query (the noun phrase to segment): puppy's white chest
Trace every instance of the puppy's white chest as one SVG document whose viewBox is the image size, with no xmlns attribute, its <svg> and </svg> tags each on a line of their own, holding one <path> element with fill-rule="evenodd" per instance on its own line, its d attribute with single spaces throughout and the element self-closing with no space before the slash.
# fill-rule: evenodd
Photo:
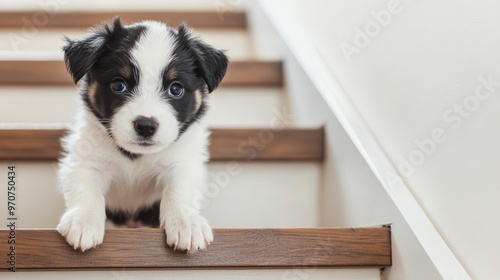
<svg viewBox="0 0 500 280">
<path fill-rule="evenodd" d="M 111 177 L 111 183 L 105 197 L 106 204 L 106 208 L 118 210 L 134 212 L 145 206 L 149 206 L 159 200 L 164 187 L 161 182 L 162 175 L 166 172 L 166 168 L 157 163 L 148 164 L 146 165 L 140 162 L 126 162 L 126 164 L 112 166 L 108 167 Z M 128 159 L 123 159 L 127 161 Z"/>
</svg>

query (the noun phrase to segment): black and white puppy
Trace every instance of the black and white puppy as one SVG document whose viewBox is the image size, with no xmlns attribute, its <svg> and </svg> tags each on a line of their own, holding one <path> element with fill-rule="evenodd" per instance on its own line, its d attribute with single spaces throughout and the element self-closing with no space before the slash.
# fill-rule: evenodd
<svg viewBox="0 0 500 280">
<path fill-rule="evenodd" d="M 217 87 L 225 74 L 228 60 L 222 51 L 217 50 L 191 35 L 190 31 L 185 24 L 175 30 L 159 22 L 147 21 L 125 26 L 117 19 L 111 24 L 104 24 L 81 38 L 74 40 L 68 39 L 64 49 L 66 66 L 76 84 L 80 81 L 82 106 L 74 128 L 63 140 L 64 155 L 60 162 L 59 177 L 66 207 L 57 229 L 74 249 L 87 250 L 102 243 L 105 231 L 106 218 L 131 226 L 138 225 L 160 226 L 165 229 L 167 244 L 177 249 L 192 252 L 205 248 L 213 239 L 212 231 L 206 219 L 200 215 L 196 201 L 205 184 L 208 138 L 209 132 L 202 119 L 207 107 L 207 95 Z"/>
</svg>

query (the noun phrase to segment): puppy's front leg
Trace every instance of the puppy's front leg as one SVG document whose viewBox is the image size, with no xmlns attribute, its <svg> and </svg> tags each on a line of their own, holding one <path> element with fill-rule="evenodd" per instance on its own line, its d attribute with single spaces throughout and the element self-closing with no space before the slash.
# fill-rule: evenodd
<svg viewBox="0 0 500 280">
<path fill-rule="evenodd" d="M 199 207 L 196 201 L 196 192 L 201 191 L 205 184 L 206 168 L 202 163 L 192 163 L 176 165 L 169 175 L 174 176 L 168 179 L 167 187 L 164 189 L 160 206 L 160 219 L 161 227 L 165 229 L 167 244 L 174 247 L 177 250 L 187 250 L 190 254 L 198 250 L 204 250 L 213 240 L 213 234 L 207 220 L 199 214 Z"/>
<path fill-rule="evenodd" d="M 66 209 L 57 228 L 58 232 L 65 237 L 67 241 L 75 250 L 79 248 L 84 251 L 97 246 L 103 242 L 105 230 L 105 218 L 106 220 L 104 192 L 107 188 L 107 183 L 105 178 L 96 169 L 79 168 L 75 168 L 70 171 L 62 172 L 61 176 L 62 180 L 62 188 L 66 204 Z"/>
</svg>

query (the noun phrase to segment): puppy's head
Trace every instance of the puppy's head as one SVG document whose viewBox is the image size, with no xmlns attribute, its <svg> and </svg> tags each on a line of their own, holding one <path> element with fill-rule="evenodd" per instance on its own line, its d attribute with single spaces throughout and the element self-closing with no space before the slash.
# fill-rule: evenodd
<svg viewBox="0 0 500 280">
<path fill-rule="evenodd" d="M 228 60 L 222 51 L 215 49 L 191 35 L 190 31 L 186 25 L 181 25 L 177 31 L 159 22 L 148 21 L 126 26 L 122 26 L 118 17 L 113 24 L 106 24 L 81 38 L 74 40 L 67 39 L 67 43 L 64 48 L 66 66 L 75 83 L 83 79 L 83 98 L 86 105 L 91 111 L 108 130 L 120 149 L 135 154 L 149 154 L 161 151 L 179 138 L 189 125 L 200 118 L 204 114 L 206 96 L 216 88 L 221 81 L 226 71 Z"/>
</svg>

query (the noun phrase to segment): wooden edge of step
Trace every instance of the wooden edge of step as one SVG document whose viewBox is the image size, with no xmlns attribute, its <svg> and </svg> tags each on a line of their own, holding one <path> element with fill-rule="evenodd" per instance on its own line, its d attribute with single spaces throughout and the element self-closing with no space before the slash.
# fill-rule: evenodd
<svg viewBox="0 0 500 280">
<path fill-rule="evenodd" d="M 211 161 L 308 161 L 322 161 L 324 156 L 324 136 L 323 128 L 301 128 L 273 129 L 266 128 L 262 129 L 221 129 L 213 128 L 211 132 L 211 143 L 209 148 Z M 0 127 L 0 161 L 56 161 L 61 154 L 60 139 L 67 131 L 63 129 L 32 129 L 24 128 L 20 129 Z M 82 148 L 82 153 L 91 148 L 86 146 Z"/>
<path fill-rule="evenodd" d="M 45 59 L 42 56 L 40 59 L 28 60 L 17 60 L 6 58 L 0 59 L 0 86 L 70 86 L 75 84 L 67 72 L 65 64 L 62 60 Z M 282 86 L 283 82 L 282 63 L 279 61 L 258 61 L 251 60 L 247 61 L 230 61 L 226 74 L 220 86 L 263 87 L 277 87 Z"/>
<path fill-rule="evenodd" d="M 0 250 L 1 254 L 0 271 L 8 272 L 12 264 L 16 270 L 61 269 L 108 269 L 131 268 L 276 268 L 296 267 L 309 268 L 334 267 L 374 267 L 381 268 L 391 266 L 391 244 L 390 227 L 368 227 L 366 228 L 325 228 L 251 229 L 214 229 L 215 240 L 206 250 L 190 255 L 184 252 L 174 250 L 166 245 L 164 230 L 148 228 L 136 229 L 107 229 L 103 243 L 96 248 L 83 252 L 73 250 L 55 229 L 22 229 L 14 230 L 6 229 L 0 230 Z M 9 244 L 8 240 L 15 240 L 15 244 Z"/>
<path fill-rule="evenodd" d="M 145 20 L 152 20 L 164 22 L 173 27 L 176 27 L 185 21 L 189 26 L 199 28 L 245 29 L 247 26 L 246 13 L 243 11 L 231 11 L 227 10 L 213 11 L 128 11 L 59 11 L 32 10 L 30 11 L 0 11 L 0 28 L 19 28 L 26 29 L 26 32 L 46 28 L 74 28 L 87 29 L 95 26 L 103 22 L 111 22 L 115 17 L 119 16 L 124 24 L 132 23 Z"/>
</svg>

